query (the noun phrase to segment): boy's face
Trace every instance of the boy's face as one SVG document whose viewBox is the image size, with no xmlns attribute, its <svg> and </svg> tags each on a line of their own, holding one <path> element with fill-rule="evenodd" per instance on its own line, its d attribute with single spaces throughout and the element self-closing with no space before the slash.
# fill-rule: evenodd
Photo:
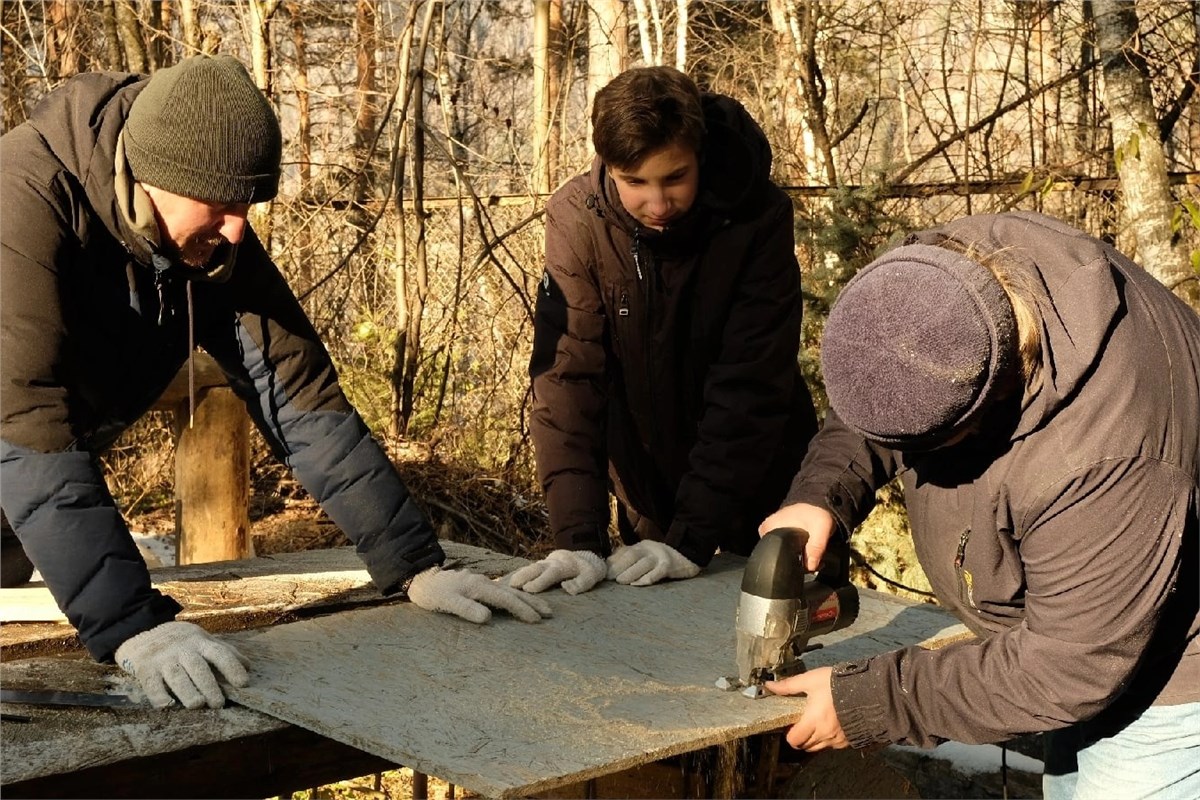
<svg viewBox="0 0 1200 800">
<path fill-rule="evenodd" d="M 223 244 L 237 245 L 244 234 L 249 205 L 244 203 L 228 204 L 206 202 L 178 195 L 149 185 L 143 184 L 154 206 L 164 249 L 184 265 L 202 268 L 208 266 L 214 252 Z"/>
<path fill-rule="evenodd" d="M 699 185 L 699 161 L 697 153 L 686 145 L 676 142 L 650 153 L 640 164 L 632 168 L 610 168 L 622 205 L 643 226 L 661 231 L 687 212 L 695 202 Z"/>
</svg>

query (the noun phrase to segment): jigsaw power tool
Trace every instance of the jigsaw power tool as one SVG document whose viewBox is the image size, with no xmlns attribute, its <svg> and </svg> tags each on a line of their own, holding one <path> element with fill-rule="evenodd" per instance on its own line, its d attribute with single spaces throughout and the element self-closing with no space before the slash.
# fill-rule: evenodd
<svg viewBox="0 0 1200 800">
<path fill-rule="evenodd" d="M 744 695 L 754 698 L 764 696 L 763 681 L 780 679 L 804 671 L 803 653 L 821 646 L 809 646 L 809 639 L 845 628 L 855 621 L 859 607 L 857 590 L 849 581 L 849 544 L 831 542 L 816 575 L 806 575 L 803 552 L 809 534 L 800 528 L 780 528 L 767 533 L 754 548 L 745 567 L 736 615 L 736 650 L 737 676 L 721 678 L 716 685 L 725 690 L 741 689 Z"/>
</svg>

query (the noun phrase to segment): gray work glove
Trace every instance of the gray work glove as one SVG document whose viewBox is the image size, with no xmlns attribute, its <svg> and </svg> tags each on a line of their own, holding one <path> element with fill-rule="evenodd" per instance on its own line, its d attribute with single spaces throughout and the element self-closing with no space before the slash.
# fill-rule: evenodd
<svg viewBox="0 0 1200 800">
<path fill-rule="evenodd" d="M 567 593 L 574 595 L 586 592 L 605 579 L 607 572 L 606 562 L 601 556 L 590 551 L 558 549 L 550 553 L 545 559 L 519 568 L 510 575 L 507 581 L 510 586 L 531 593 L 538 593 L 559 584 Z"/>
<path fill-rule="evenodd" d="M 115 653 L 115 660 L 121 668 L 135 677 L 152 705 L 159 708 L 171 705 L 175 698 L 188 709 L 196 709 L 206 705 L 211 708 L 224 707 L 225 698 L 213 668 L 230 684 L 239 687 L 248 685 L 247 659 L 231 645 L 214 637 L 197 625 L 188 622 L 170 621 L 131 637 L 119 646 Z"/>
<path fill-rule="evenodd" d="M 522 621 L 532 623 L 552 615 L 552 610 L 546 601 L 493 581 L 483 575 L 464 570 L 445 571 L 435 566 L 423 571 L 413 578 L 407 592 L 409 599 L 417 606 L 430 611 L 449 613 L 475 623 L 486 623 L 492 615 L 489 606 L 506 610 Z"/>
<path fill-rule="evenodd" d="M 644 540 L 635 544 L 621 548 L 608 559 L 608 577 L 620 584 L 638 586 L 649 586 L 666 578 L 685 579 L 696 576 L 700 571 L 700 567 L 669 546 L 657 541 Z"/>
</svg>

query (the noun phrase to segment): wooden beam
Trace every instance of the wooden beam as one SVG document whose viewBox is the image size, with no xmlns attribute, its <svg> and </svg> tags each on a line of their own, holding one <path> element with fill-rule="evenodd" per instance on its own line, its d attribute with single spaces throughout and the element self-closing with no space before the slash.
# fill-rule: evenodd
<svg viewBox="0 0 1200 800">
<path fill-rule="evenodd" d="M 3 785 L 4 798 L 252 798 L 287 796 L 296 791 L 387 770 L 396 769 L 397 765 L 301 728 L 288 726 L 281 730 L 93 767 Z M 155 711 L 159 715 L 175 713 L 170 711 Z"/>
<path fill-rule="evenodd" d="M 224 374 L 213 358 L 202 351 L 195 351 L 189 363 L 185 364 L 152 408 L 172 412 L 175 441 L 175 518 L 178 541 L 176 552 L 177 565 L 241 559 L 253 555 L 248 513 L 250 489 L 249 462 L 249 417 L 243 402 L 228 388 Z"/>
<path fill-rule="evenodd" d="M 249 418 L 243 402 L 227 386 L 199 390 L 193 418 L 189 416 L 188 400 L 178 402 L 174 417 L 176 440 L 175 469 L 175 500 L 177 543 L 177 565 L 244 559 L 253 555 L 248 508 L 250 489 L 249 446 Z"/>
</svg>

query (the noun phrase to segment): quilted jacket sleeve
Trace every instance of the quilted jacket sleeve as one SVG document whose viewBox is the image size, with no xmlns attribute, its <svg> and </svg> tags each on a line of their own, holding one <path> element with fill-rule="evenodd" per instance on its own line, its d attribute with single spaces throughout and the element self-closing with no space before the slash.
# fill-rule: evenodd
<svg viewBox="0 0 1200 800">
<path fill-rule="evenodd" d="M 296 298 L 252 231 L 241 244 L 236 270 L 228 283 L 198 287 L 197 306 L 205 316 L 199 341 L 228 373 L 232 386 L 247 403 L 251 416 L 277 455 L 288 464 L 299 481 L 354 544 L 377 587 L 385 594 L 397 591 L 406 578 L 445 559 L 434 530 L 409 493 L 392 463 L 342 392 L 333 363 Z"/>
<path fill-rule="evenodd" d="M 15 164 L 5 166 L 0 193 L 5 211 L 0 217 L 0 350 L 3 354 L 5 384 L 0 394 L 0 485 L 3 508 L 23 546 L 57 602 L 93 657 L 105 661 L 127 637 L 174 618 L 179 604 L 152 588 L 148 570 L 107 488 L 99 465 L 80 445 L 72 428 L 67 386 L 70 370 L 63 313 L 63 276 L 82 259 L 79 240 L 71 234 L 75 220 L 72 184 L 64 179 L 48 184 L 27 178 Z M 9 136 L 31 136 L 28 127 L 16 130 Z"/>
</svg>

